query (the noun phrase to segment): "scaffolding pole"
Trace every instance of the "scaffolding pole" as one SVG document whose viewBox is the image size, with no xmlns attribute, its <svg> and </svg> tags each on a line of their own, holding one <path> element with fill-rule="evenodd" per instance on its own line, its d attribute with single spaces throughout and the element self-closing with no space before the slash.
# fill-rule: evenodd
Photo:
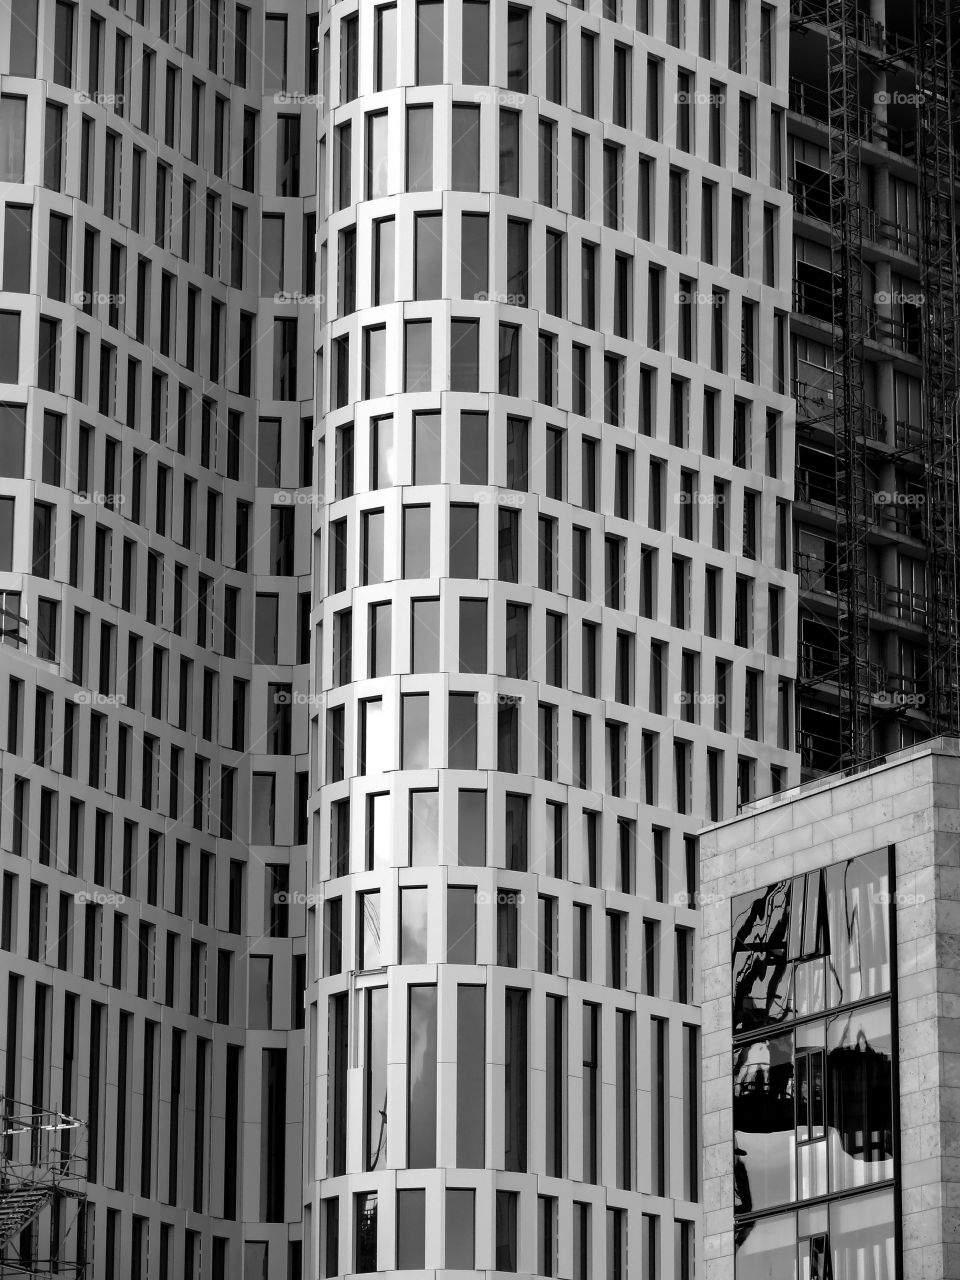
<svg viewBox="0 0 960 1280">
<path fill-rule="evenodd" d="M 830 0 L 827 11 L 831 259 L 834 287 L 832 320 L 834 333 L 833 404 L 836 479 L 837 609 L 838 682 L 840 706 L 841 769 L 855 766 L 872 757 L 872 730 L 868 679 L 870 651 L 867 541 L 870 524 L 868 499 L 864 391 L 863 212 L 861 202 L 860 62 L 858 16 L 856 0 Z"/>
<path fill-rule="evenodd" d="M 918 8 L 918 175 L 921 217 L 920 256 L 923 302 L 922 351 L 926 430 L 924 440 L 925 481 L 924 534 L 928 558 L 928 649 L 931 732 L 954 735 L 960 733 L 960 642 L 958 638 L 958 463 L 958 419 L 960 412 L 960 338 L 958 334 L 958 283 L 956 211 L 957 177 L 953 132 L 957 109 L 952 59 L 953 41 L 960 32 L 960 9 L 955 0 L 922 0 Z"/>
</svg>

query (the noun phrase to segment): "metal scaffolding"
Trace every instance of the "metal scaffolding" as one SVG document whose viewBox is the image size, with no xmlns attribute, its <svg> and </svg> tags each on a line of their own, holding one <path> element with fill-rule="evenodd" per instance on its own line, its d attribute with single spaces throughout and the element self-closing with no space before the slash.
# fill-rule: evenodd
<svg viewBox="0 0 960 1280">
<path fill-rule="evenodd" d="M 960 44 L 960 0 L 918 0 L 912 41 L 865 15 L 859 0 L 793 0 L 792 29 L 805 33 L 812 24 L 825 28 L 827 60 L 826 101 L 810 107 L 804 82 L 791 83 L 793 109 L 826 125 L 829 162 L 829 210 L 817 203 L 812 213 L 827 222 L 831 255 L 831 394 L 814 402 L 798 387 L 798 435 L 813 440 L 826 429 L 834 458 L 836 558 L 801 584 L 801 609 L 827 645 L 817 663 L 802 665 L 797 695 L 815 712 L 820 690 L 836 689 L 836 758 L 822 754 L 816 772 L 858 767 L 882 750 L 882 725 L 890 718 L 913 714 L 917 700 L 890 698 L 879 647 L 885 633 L 871 614 L 878 609 L 927 624 L 926 685 L 923 719 L 930 734 L 960 734 L 960 603 L 958 599 L 960 535 L 960 270 L 957 259 L 957 132 L 960 98 L 956 61 Z M 916 162 L 919 220 L 915 246 L 920 268 L 919 354 L 922 360 L 922 423 L 911 435 L 909 425 L 897 423 L 892 448 L 877 454 L 871 443 L 881 439 L 865 396 L 866 345 L 897 331 L 893 323 L 878 317 L 865 292 L 864 238 L 878 242 L 877 214 L 862 205 L 861 151 L 865 140 Z M 871 559 L 871 544 L 883 542 L 882 520 L 870 493 L 874 465 L 902 460 L 923 471 L 918 531 L 926 555 L 927 581 L 919 614 L 911 590 L 907 608 L 902 584 L 879 578 Z M 863 86 L 872 75 L 889 70 L 916 78 L 916 135 L 877 116 L 863 100 Z M 832 596 L 834 608 L 804 594 Z"/>
<path fill-rule="evenodd" d="M 869 689 L 868 533 L 870 526 L 864 405 L 863 214 L 860 185 L 861 145 L 859 69 L 860 65 L 857 0 L 832 0 L 828 12 L 828 126 L 829 134 L 831 262 L 834 281 L 833 308 L 834 352 L 833 381 L 836 493 L 838 675 L 841 725 L 841 769 L 852 766 L 873 755 Z"/>
<path fill-rule="evenodd" d="M 924 538 L 928 557 L 928 638 L 931 732 L 956 735 L 960 730 L 960 638 L 958 634 L 958 453 L 958 416 L 960 412 L 960 343 L 957 296 L 958 280 L 956 207 L 957 179 L 954 127 L 957 116 L 956 86 L 953 71 L 953 42 L 960 33 L 960 6 L 947 0 L 921 0 L 918 13 L 917 69 L 919 89 L 918 122 L 918 153 L 921 230 L 920 253 L 923 312 L 922 344 L 925 408 L 924 462 L 925 470 Z"/>
<path fill-rule="evenodd" d="M 12 1099 L 0 1097 L 0 1280 L 55 1275 L 66 1280 L 84 1280 L 87 1275 L 85 1230 L 86 1170 L 85 1137 L 87 1128 L 82 1121 L 58 1112 L 34 1108 Z"/>
</svg>

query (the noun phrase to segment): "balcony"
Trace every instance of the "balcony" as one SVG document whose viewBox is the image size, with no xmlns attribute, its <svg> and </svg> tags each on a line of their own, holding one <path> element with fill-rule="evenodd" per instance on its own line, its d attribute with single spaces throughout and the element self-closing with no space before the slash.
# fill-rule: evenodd
<svg viewBox="0 0 960 1280">
<path fill-rule="evenodd" d="M 794 567 L 799 579 L 801 593 L 807 594 L 811 593 L 837 595 L 837 571 L 835 563 L 829 563 L 824 559 L 805 552 L 795 552 Z"/>
<path fill-rule="evenodd" d="M 855 110 L 853 126 L 856 136 L 863 142 L 887 149 L 905 158 L 913 158 L 916 154 L 916 131 L 898 127 L 883 119 L 870 107 L 860 104 Z M 823 86 L 811 84 L 793 75 L 789 81 L 789 110 L 805 118 L 827 126 L 830 122 L 829 97 Z"/>
</svg>

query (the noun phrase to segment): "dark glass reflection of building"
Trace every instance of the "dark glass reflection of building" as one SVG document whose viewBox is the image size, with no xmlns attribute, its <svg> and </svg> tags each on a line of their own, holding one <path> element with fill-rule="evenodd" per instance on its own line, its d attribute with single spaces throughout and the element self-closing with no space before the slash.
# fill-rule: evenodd
<svg viewBox="0 0 960 1280">
<path fill-rule="evenodd" d="M 896 1108 L 892 1014 L 894 970 L 891 961 L 891 853 L 883 850 L 748 892 L 733 901 L 733 971 L 734 1239 L 737 1280 L 892 1280 L 897 1277 Z"/>
</svg>

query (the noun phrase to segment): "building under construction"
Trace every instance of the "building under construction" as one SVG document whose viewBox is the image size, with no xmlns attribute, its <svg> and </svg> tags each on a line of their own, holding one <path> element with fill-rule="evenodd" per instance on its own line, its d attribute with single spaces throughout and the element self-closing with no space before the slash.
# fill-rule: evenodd
<svg viewBox="0 0 960 1280">
<path fill-rule="evenodd" d="M 846 768 L 930 736 L 958 732 L 957 475 L 958 460 L 957 191 L 956 170 L 960 4 L 940 0 L 794 0 L 790 50 L 789 174 L 795 201 L 795 295 L 793 325 L 793 371 L 797 409 L 796 567 L 800 580 L 798 738 L 805 777 Z"/>
</svg>

